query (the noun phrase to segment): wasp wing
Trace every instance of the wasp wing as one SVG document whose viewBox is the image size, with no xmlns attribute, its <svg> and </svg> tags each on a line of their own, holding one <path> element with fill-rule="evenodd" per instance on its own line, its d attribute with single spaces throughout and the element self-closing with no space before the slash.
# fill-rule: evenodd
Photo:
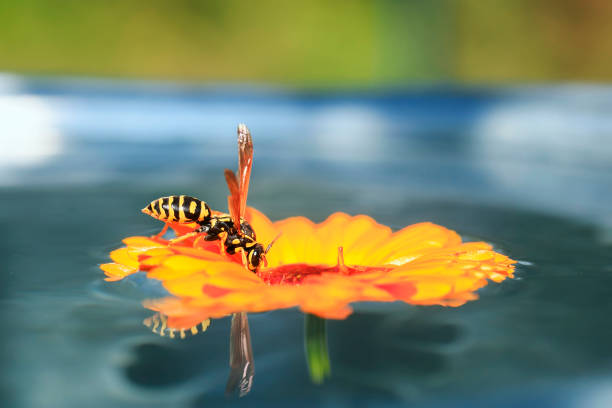
<svg viewBox="0 0 612 408">
<path fill-rule="evenodd" d="M 238 126 L 238 139 L 239 161 L 238 177 L 239 181 L 240 201 L 240 209 L 239 213 L 241 218 L 244 217 L 249 187 L 253 156 L 253 144 L 252 137 L 248 128 L 243 123 Z"/>
<path fill-rule="evenodd" d="M 236 231 L 240 231 L 240 191 L 238 181 L 234 172 L 228 169 L 225 169 L 224 172 L 225 177 L 230 193 L 228 197 L 228 209 L 233 220 Z"/>
</svg>

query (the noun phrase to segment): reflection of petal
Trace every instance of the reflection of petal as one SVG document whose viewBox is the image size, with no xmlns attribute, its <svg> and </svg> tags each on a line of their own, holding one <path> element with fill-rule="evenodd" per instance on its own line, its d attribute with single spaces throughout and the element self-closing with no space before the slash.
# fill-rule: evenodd
<svg viewBox="0 0 612 408">
<path fill-rule="evenodd" d="M 105 280 L 110 281 L 122 280 L 125 276 L 135 273 L 139 269 L 128 266 L 122 264 L 112 263 L 109 264 L 105 264 L 101 265 L 101 269 L 105 272 L 106 276 Z"/>
<path fill-rule="evenodd" d="M 477 298 L 475 291 L 486 285 L 488 280 L 499 282 L 513 275 L 514 261 L 493 251 L 490 245 L 482 242 L 463 243 L 457 233 L 431 223 L 415 224 L 396 232 L 366 216 L 351 216 L 337 212 L 322 223 L 316 224 L 303 217 L 294 217 L 273 223 L 261 213 L 249 207 L 247 217 L 257 234 L 258 241 L 266 245 L 279 235 L 268 256 L 268 265 L 254 274 L 242 267 L 241 257 L 221 254 L 218 244 L 204 243 L 194 247 L 192 238 L 171 246 L 165 239 L 136 237 L 125 239 L 126 247 L 111 252 L 114 263 L 103 265 L 108 280 L 117 280 L 138 270 L 146 271 L 148 277 L 160 280 L 167 291 L 175 297 L 147 301 L 146 306 L 167 316 L 169 328 L 187 328 L 208 318 L 217 318 L 239 312 L 257 312 L 298 306 L 305 312 L 328 318 L 343 319 L 352 312 L 351 303 L 361 301 L 390 302 L 400 300 L 410 304 L 458 306 Z M 179 234 L 190 232 L 189 227 L 173 223 L 172 228 Z"/>
</svg>

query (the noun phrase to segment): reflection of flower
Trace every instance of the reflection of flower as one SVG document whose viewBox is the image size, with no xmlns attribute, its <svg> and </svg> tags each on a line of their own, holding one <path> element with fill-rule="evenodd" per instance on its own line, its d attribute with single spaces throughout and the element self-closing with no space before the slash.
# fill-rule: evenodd
<svg viewBox="0 0 612 408">
<path fill-rule="evenodd" d="M 195 248 L 193 237 L 170 246 L 168 241 L 160 238 L 131 237 L 124 240 L 126 247 L 110 252 L 113 263 L 101 265 L 109 281 L 118 280 L 137 271 L 145 271 L 149 278 L 159 279 L 173 297 L 147 301 L 146 306 L 167 316 L 168 327 L 178 329 L 190 327 L 208 318 L 216 318 L 240 311 L 259 312 L 298 306 L 305 312 L 326 318 L 343 319 L 351 313 L 350 303 L 360 301 L 403 301 L 410 304 L 458 306 L 477 298 L 475 291 L 486 285 L 488 279 L 499 282 L 513 275 L 515 261 L 492 250 L 490 245 L 482 242 L 463 243 L 455 232 L 431 223 L 414 224 L 396 232 L 366 216 L 351 216 L 337 212 L 319 225 L 301 216 L 273 222 L 256 210 L 248 208 L 246 216 L 257 234 L 258 241 L 265 245 L 279 236 L 267 256 L 268 265 L 254 274 L 243 267 L 239 255 L 230 256 L 220 253 L 218 242 L 197 241 Z M 193 225 L 170 224 L 177 234 L 181 235 L 194 229 Z"/>
</svg>

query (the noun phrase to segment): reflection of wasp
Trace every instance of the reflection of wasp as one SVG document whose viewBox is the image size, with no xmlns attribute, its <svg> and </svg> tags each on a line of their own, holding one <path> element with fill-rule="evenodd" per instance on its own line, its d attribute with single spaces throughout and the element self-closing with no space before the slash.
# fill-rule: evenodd
<svg viewBox="0 0 612 408">
<path fill-rule="evenodd" d="M 228 199 L 230 214 L 213 215 L 209 206 L 203 201 L 193 197 L 182 195 L 163 197 L 153 201 L 141 211 L 165 222 L 190 223 L 196 223 L 200 226 L 192 232 L 172 240 L 172 244 L 202 233 L 207 234 L 202 238 L 207 241 L 221 240 L 225 252 L 231 255 L 237 252 L 244 252 L 246 259 L 246 264 L 250 271 L 256 272 L 262 262 L 266 263 L 265 256 L 266 252 L 261 244 L 257 242 L 254 230 L 243 217 L 246 206 L 246 199 L 252 162 L 253 149 L 251 136 L 246 126 L 240 125 L 238 129 L 240 182 L 231 170 L 225 169 L 225 175 L 230 191 Z M 166 226 L 159 235 L 163 234 L 167 228 L 167 223 Z"/>
</svg>

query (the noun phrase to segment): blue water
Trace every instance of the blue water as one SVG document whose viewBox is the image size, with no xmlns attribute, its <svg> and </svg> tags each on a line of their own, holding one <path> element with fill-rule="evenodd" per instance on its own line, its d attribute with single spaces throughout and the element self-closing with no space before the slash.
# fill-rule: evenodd
<svg viewBox="0 0 612 408">
<path fill-rule="evenodd" d="M 262 87 L 28 78 L 0 75 L 0 219 L 2 264 L 0 357 L 2 366 L 0 397 L 10 407 L 143 407 L 239 405 L 246 406 L 600 407 L 612 405 L 612 302 L 612 87 L 580 85 L 467 89 L 430 89 L 369 92 L 311 93 Z M 161 225 L 138 210 L 157 196 L 182 193 L 204 198 L 213 208 L 224 209 L 227 195 L 222 169 L 236 166 L 235 126 L 242 121 L 250 127 L 255 140 L 255 160 L 248 203 L 276 219 L 300 214 L 319 222 L 334 211 L 368 214 L 395 229 L 418 221 L 432 221 L 459 231 L 465 238 L 489 241 L 500 251 L 520 261 L 515 279 L 481 289 L 481 299 L 458 308 L 362 304 L 348 320 L 328 322 L 332 377 L 321 386 L 311 385 L 303 355 L 303 317 L 296 309 L 249 315 L 256 373 L 252 392 L 243 399 L 227 399 L 223 393 L 228 373 L 228 319 L 215 320 L 207 332 L 182 341 L 158 337 L 141 324 L 149 314 L 139 302 L 161 291 L 154 283 L 138 278 L 115 284 L 104 283 L 99 267 L 124 236 L 155 233 Z"/>
</svg>

